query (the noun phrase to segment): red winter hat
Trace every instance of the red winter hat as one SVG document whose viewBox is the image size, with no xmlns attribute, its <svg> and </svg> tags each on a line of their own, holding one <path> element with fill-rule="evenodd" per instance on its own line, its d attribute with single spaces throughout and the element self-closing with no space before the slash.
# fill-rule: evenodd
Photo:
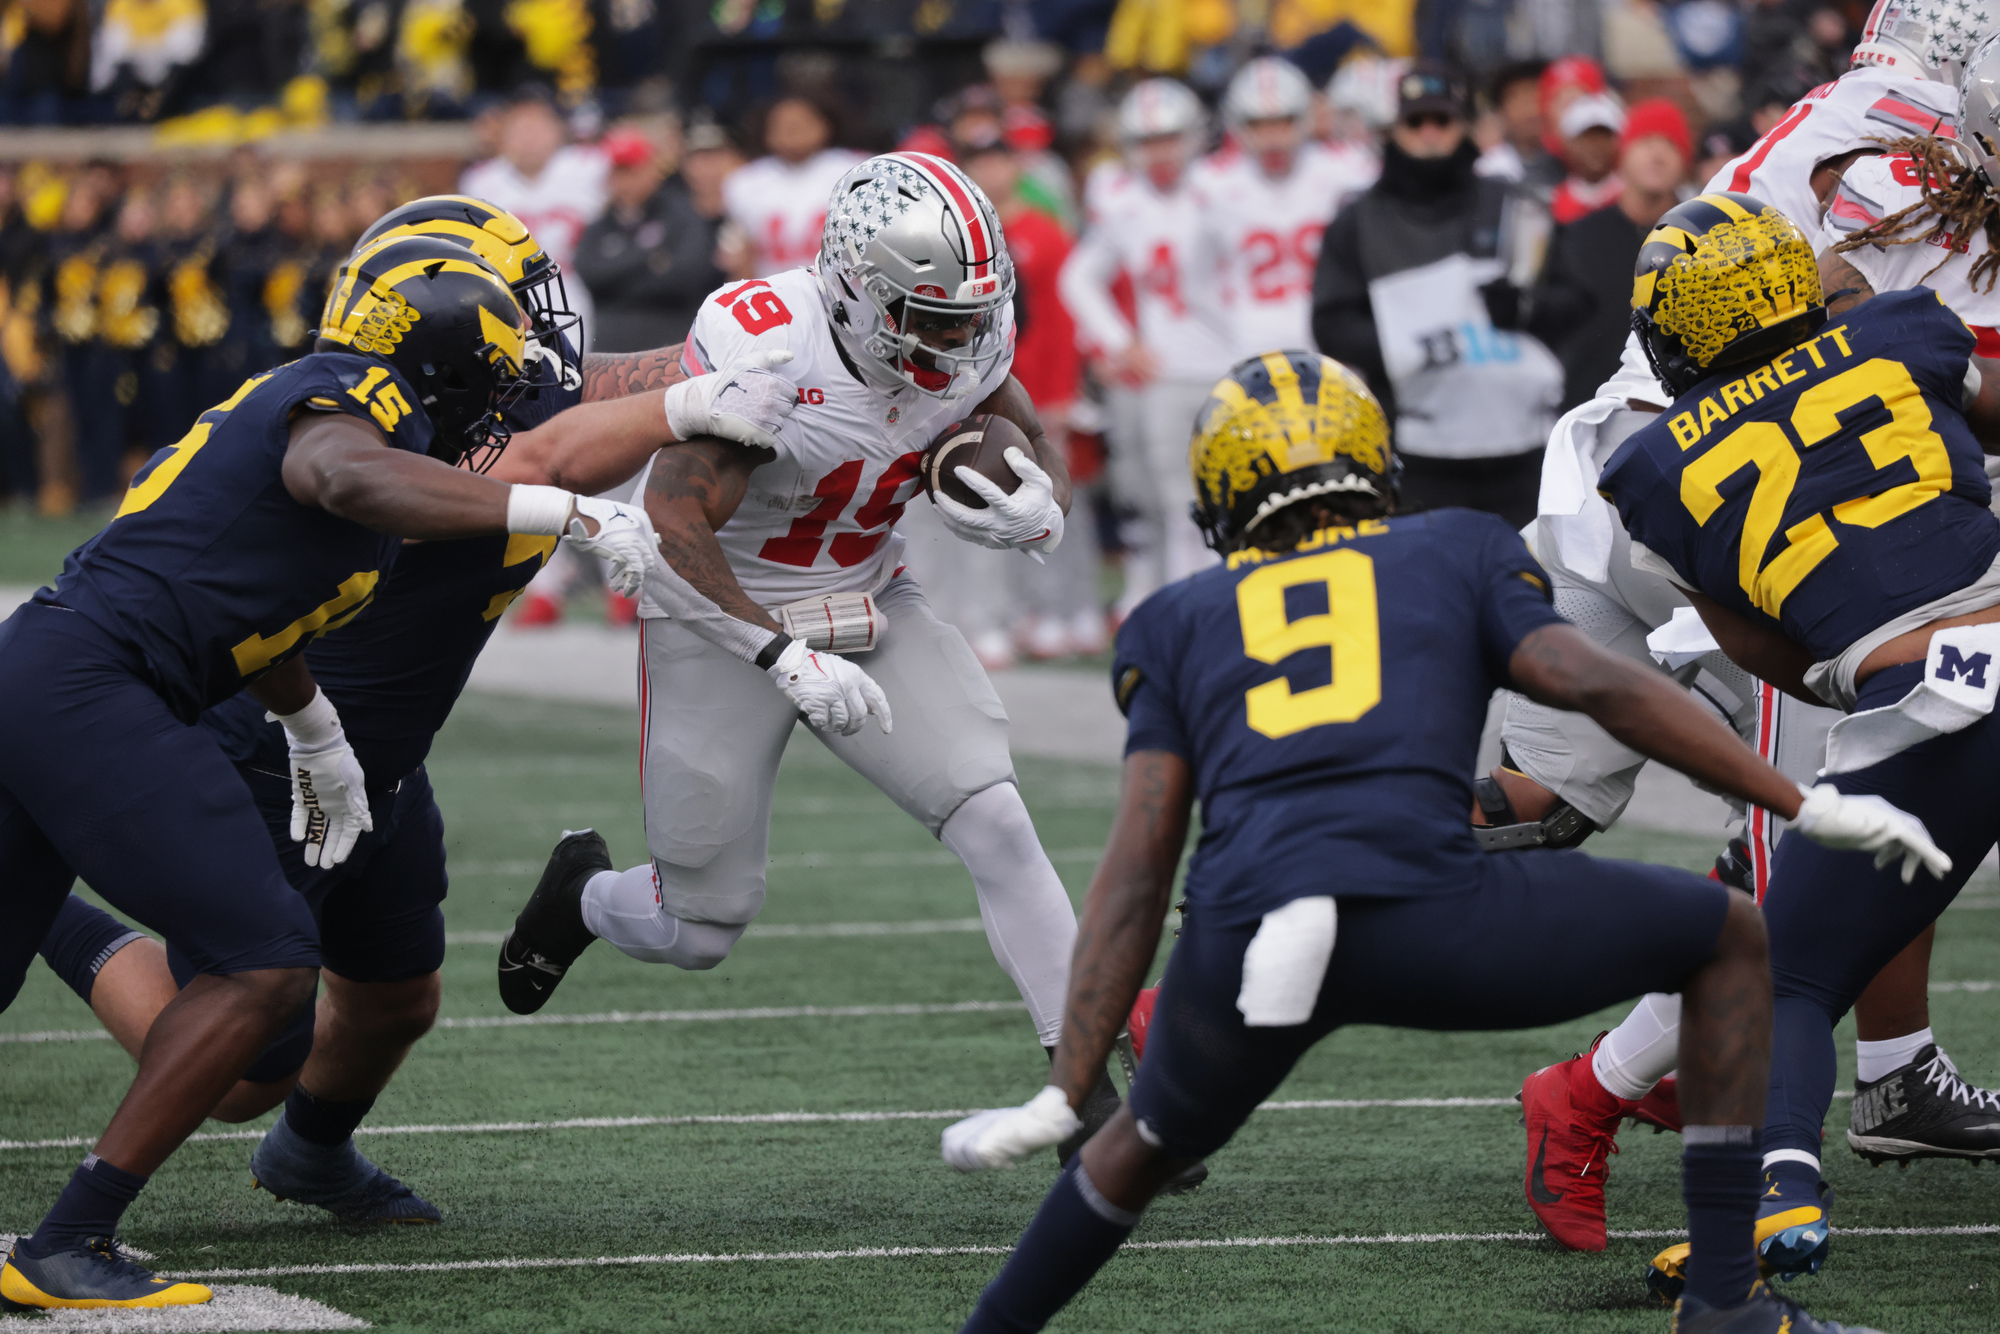
<svg viewBox="0 0 2000 1334">
<path fill-rule="evenodd" d="M 1627 109 L 1625 126 L 1620 136 L 1620 154 L 1638 139 L 1654 136 L 1664 137 L 1674 145 L 1685 162 L 1693 161 L 1693 142 L 1690 128 L 1680 107 L 1668 98 L 1650 98 L 1636 103 Z"/>
<path fill-rule="evenodd" d="M 623 168 L 643 166 L 651 162 L 655 154 L 654 146 L 643 134 L 630 130 L 614 130 L 603 137 L 600 146 L 613 166 Z"/>
</svg>

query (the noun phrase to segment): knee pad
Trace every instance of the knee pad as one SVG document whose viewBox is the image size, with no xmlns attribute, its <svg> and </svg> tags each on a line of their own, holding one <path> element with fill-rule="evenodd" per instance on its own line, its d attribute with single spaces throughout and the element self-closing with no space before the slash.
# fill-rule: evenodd
<svg viewBox="0 0 2000 1334">
<path fill-rule="evenodd" d="M 968 796 L 941 824 L 938 836 L 969 865 L 988 857 L 1015 858 L 1028 851 L 1040 856 L 1039 842 L 1031 817 L 1015 784 L 1011 781 L 994 784 Z"/>
<path fill-rule="evenodd" d="M 714 968 L 727 957 L 736 942 L 747 929 L 747 924 L 731 925 L 687 921 L 673 918 L 674 936 L 672 942 L 659 952 L 659 960 L 685 970 L 700 971 Z"/>
<path fill-rule="evenodd" d="M 664 915 L 684 921 L 735 924 L 738 932 L 759 914 L 766 894 L 766 858 L 733 855 L 733 849 L 702 866 L 686 866 L 658 858 L 653 859 L 654 881 L 659 908 Z"/>
</svg>

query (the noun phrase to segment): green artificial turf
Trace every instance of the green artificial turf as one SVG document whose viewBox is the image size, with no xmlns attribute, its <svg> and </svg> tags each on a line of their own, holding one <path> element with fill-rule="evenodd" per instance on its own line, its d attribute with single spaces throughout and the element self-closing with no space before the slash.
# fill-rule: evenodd
<svg viewBox="0 0 2000 1334">
<path fill-rule="evenodd" d="M 963 1178 L 938 1160 L 939 1118 L 839 1123 L 694 1124 L 367 1136 L 362 1148 L 444 1208 L 444 1226 L 356 1233 L 250 1188 L 245 1141 L 190 1143 L 162 1170 L 127 1219 L 126 1236 L 165 1270 L 1007 1246 L 1019 1234 L 1053 1176 L 1052 1155 L 1018 1171 Z M 446 1029 L 426 1038 L 369 1118 L 375 1127 L 787 1112 L 926 1111 L 1015 1103 L 1039 1087 L 1047 1064 L 1021 1011 Z M 1668 1316 L 1644 1304 L 1640 1272 L 1661 1239 L 1616 1239 L 1604 1255 L 1571 1255 L 1535 1239 L 1134 1250 L 1119 1256 L 1053 1329 L 1664 1332 Z M 605 1267 L 291 1275 L 243 1280 L 307 1296 L 391 1330 L 951 1330 L 1001 1261 L 977 1254 L 655 1263 Z M 1513 1106 L 1266 1111 L 1213 1161 L 1214 1176 L 1195 1196 L 1160 1202 L 1135 1241 L 1534 1232 L 1521 1191 L 1522 1133 Z M 643 857 L 632 713 L 469 696 L 441 739 L 430 767 L 446 817 L 454 877 L 446 917 L 455 934 L 504 930 L 561 830 L 594 823 L 622 866 Z M 686 974 L 593 948 L 563 983 L 549 1013 L 1016 1001 L 978 931 L 866 936 L 749 935 L 716 971 Z M 778 789 L 766 926 L 950 920 L 977 915 L 969 879 L 933 839 L 802 735 L 791 749 Z M 1537 1032 L 1449 1035 L 1351 1028 L 1320 1044 L 1277 1095 L 1278 1099 L 1508 1098 L 1526 1072 L 1581 1048 L 1622 1010 Z M 1829 1270 L 1787 1289 L 1825 1316 L 1927 1334 L 2000 1329 L 2000 1253 L 1992 1236 L 1837 1237 Z M 131 1065 L 108 1041 L 0 1045 L 0 1138 L 22 1140 L 92 1134 L 122 1095 Z M 1838 1144 L 1846 1103 L 1835 1103 L 1827 1170 L 1839 1193 L 1837 1225 L 1929 1228 L 2000 1223 L 2000 1175 L 1956 1163 L 1871 1171 Z M 1080 897 L 1116 798 L 1116 772 L 1106 767 L 1023 760 L 1023 791 L 1067 884 Z M 1627 1130 L 1609 1187 L 1613 1229 L 1666 1230 L 1680 1226 L 1677 1139 Z M 2000 980 L 2000 896 L 1984 874 L 1940 929 L 1935 979 Z M 1999 993 L 1955 991 L 1934 997 L 1935 1026 L 1968 1075 L 2000 1082 Z M 30 1227 L 67 1176 L 79 1149 L 0 1150 L 0 1232 Z M 445 1016 L 499 1016 L 491 943 L 458 943 L 447 951 Z M 39 965 L 0 1032 L 90 1028 L 87 1010 Z M 1675 834 L 1612 833 L 1591 850 L 1705 868 L 1714 846 Z M 1842 1027 L 1843 1081 L 1851 1065 L 1851 1029 Z"/>
</svg>

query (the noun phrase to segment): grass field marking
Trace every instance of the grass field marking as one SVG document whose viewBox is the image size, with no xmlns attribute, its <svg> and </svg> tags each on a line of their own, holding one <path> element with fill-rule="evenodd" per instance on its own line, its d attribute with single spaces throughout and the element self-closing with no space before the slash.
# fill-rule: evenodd
<svg viewBox="0 0 2000 1334">
<path fill-rule="evenodd" d="M 1010 1254 L 1013 1247 L 993 1245 L 872 1247 L 830 1250 L 577 1257 L 529 1257 L 435 1262 L 324 1264 L 162 1273 L 164 1277 L 187 1280 L 385 1273 L 423 1273 L 684 1264 L 711 1264 L 945 1257 Z M 1127 1242 L 1123 1250 L 1155 1251 L 1373 1245 L 1430 1245 L 1472 1243 L 1539 1243 L 1548 1239 L 1540 1230 L 1476 1233 L 1429 1233 L 1174 1239 Z M 1933 1227 L 1836 1228 L 1841 1235 L 1883 1237 L 1974 1236 L 2000 1235 L 2000 1224 Z M 1685 1229 L 1610 1230 L 1611 1238 L 1649 1240 L 1686 1237 Z"/>
<path fill-rule="evenodd" d="M 952 919 L 752 925 L 746 935 L 756 939 L 781 938 L 829 938 L 891 936 L 982 932 L 984 928 L 980 917 Z M 507 933 L 503 931 L 446 932 L 446 945 L 499 945 Z"/>
<path fill-rule="evenodd" d="M 950 867 L 961 864 L 957 855 L 944 848 L 870 852 L 822 852 L 773 854 L 767 857 L 768 870 L 837 870 L 845 867 L 886 868 Z M 537 876 L 546 868 L 546 860 L 514 859 L 490 860 L 465 859 L 449 861 L 448 869 L 455 875 Z M 1094 863 L 1103 857 L 1103 847 L 1046 849 L 1050 861 L 1061 863 Z"/>
</svg>

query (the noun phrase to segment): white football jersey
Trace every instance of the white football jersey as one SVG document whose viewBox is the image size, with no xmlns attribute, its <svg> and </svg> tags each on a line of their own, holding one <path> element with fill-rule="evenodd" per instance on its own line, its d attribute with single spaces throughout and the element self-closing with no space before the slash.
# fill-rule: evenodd
<svg viewBox="0 0 2000 1334">
<path fill-rule="evenodd" d="M 1165 378 L 1214 381 L 1230 366 L 1227 321 L 1222 306 L 1218 256 L 1202 235 L 1199 203 L 1186 178 L 1172 192 L 1162 193 L 1144 176 L 1115 163 L 1095 170 L 1086 184 L 1086 228 L 1059 276 L 1060 295 L 1078 324 L 1079 345 L 1115 355 L 1136 340 L 1154 352 Z M 1137 317 L 1136 332 L 1115 303 L 1110 290 L 1121 272 L 1131 279 Z"/>
<path fill-rule="evenodd" d="M 794 167 L 776 156 L 761 157 L 732 173 L 723 183 L 724 208 L 729 219 L 742 229 L 754 249 L 758 274 L 769 275 L 814 263 L 819 253 L 828 200 L 841 177 L 864 158 L 849 150 L 828 148 Z"/>
<path fill-rule="evenodd" d="M 1811 188 L 1811 175 L 1821 162 L 1858 149 L 1879 150 L 1878 140 L 1936 133 L 1955 136 L 1958 92 L 1954 84 L 1914 78 L 1882 68 L 1866 66 L 1852 69 L 1833 82 L 1819 86 L 1795 103 L 1776 125 L 1743 154 L 1727 163 L 1706 185 L 1705 190 L 1747 193 L 1779 209 L 1811 239 L 1820 234 L 1821 205 Z"/>
<path fill-rule="evenodd" d="M 919 461 L 928 444 L 949 424 L 971 413 L 1010 373 L 1014 332 L 1010 307 L 1001 308 L 1007 354 L 973 393 L 949 403 L 907 386 L 890 395 L 866 386 L 844 364 L 829 324 L 814 271 L 793 268 L 765 279 L 729 284 L 706 298 L 685 344 L 682 366 L 691 375 L 726 366 L 753 351 L 783 349 L 794 355 L 779 371 L 798 386 L 798 405 L 779 434 L 776 459 L 753 470 L 744 499 L 716 535 L 742 588 L 767 609 L 809 596 L 840 592 L 877 592 L 901 567 L 904 539 L 892 530 L 920 488 Z M 667 614 L 650 600 L 642 600 L 641 615 L 655 617 Z"/>
<path fill-rule="evenodd" d="M 537 177 L 528 178 L 500 156 L 472 165 L 460 178 L 459 192 L 487 201 L 516 215 L 552 259 L 566 271 L 572 265 L 582 233 L 602 212 L 607 202 L 608 159 L 597 149 L 566 145 L 554 154 Z M 584 338 L 590 338 L 594 307 L 586 285 L 573 272 L 565 278 L 564 289 L 571 308 L 582 317 Z"/>
<path fill-rule="evenodd" d="M 1221 289 L 1226 303 L 1231 361 L 1281 348 L 1314 348 L 1310 330 L 1311 296 L 1321 236 L 1339 208 L 1374 182 L 1380 167 L 1370 155 L 1352 150 L 1336 152 L 1316 142 L 1304 146 L 1291 173 L 1280 180 L 1269 177 L 1251 156 L 1229 150 L 1204 160 L 1193 173 L 1192 188 L 1199 202 L 1203 228 L 1221 266 Z"/>
<path fill-rule="evenodd" d="M 1969 279 L 1972 266 L 1990 247 L 1983 228 L 1970 237 L 1942 234 L 1933 240 L 1897 245 L 1868 245 L 1843 254 L 1877 293 L 1923 286 L 1938 292 L 1945 304 L 1966 323 L 1978 339 L 1977 355 L 2000 358 L 2000 292 L 1978 290 Z M 1921 202 L 1922 192 L 1913 158 L 1901 155 L 1860 158 L 1847 172 L 1829 207 L 1816 248 L 1823 250 L 1887 215 Z M 1935 214 L 1918 214 L 1922 221 L 1899 239 L 1924 236 L 1936 222 Z"/>
</svg>

